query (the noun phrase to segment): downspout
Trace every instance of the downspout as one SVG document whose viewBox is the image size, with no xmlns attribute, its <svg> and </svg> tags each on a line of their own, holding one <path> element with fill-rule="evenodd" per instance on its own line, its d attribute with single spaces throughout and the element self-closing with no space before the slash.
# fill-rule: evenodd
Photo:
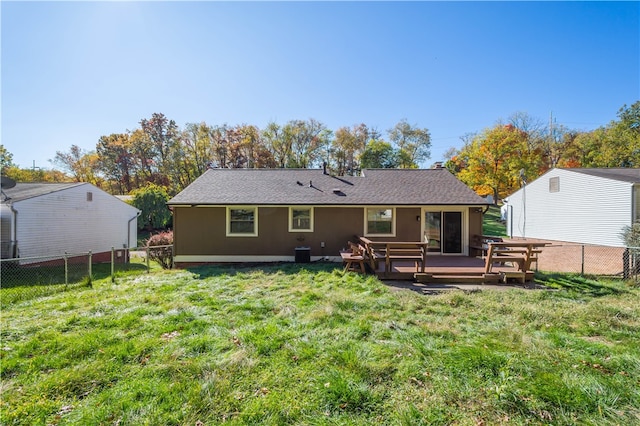
<svg viewBox="0 0 640 426">
<path fill-rule="evenodd" d="M 18 256 L 18 252 L 17 247 L 18 249 L 17 240 L 17 216 L 18 212 L 14 207 L 12 203 L 11 202 L 10 207 L 10 208 L 13 214 L 12 217 L 12 232 L 13 234 L 11 244 L 12 242 L 11 254 L 12 258 L 17 258 Z"/>
<path fill-rule="evenodd" d="M 131 248 L 129 247 L 130 243 L 130 236 L 131 234 L 130 229 L 130 225 L 132 221 L 137 219 L 140 216 L 141 212 L 142 211 L 138 210 L 136 216 L 135 216 L 128 220 L 127 233 L 127 248 Z M 137 242 L 136 245 L 137 247 Z"/>
</svg>

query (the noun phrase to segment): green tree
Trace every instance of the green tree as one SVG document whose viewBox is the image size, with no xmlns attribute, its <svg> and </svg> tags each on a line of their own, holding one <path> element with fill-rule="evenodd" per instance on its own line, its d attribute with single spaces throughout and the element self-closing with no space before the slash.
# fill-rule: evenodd
<svg viewBox="0 0 640 426">
<path fill-rule="evenodd" d="M 415 125 L 410 125 L 405 118 L 388 131 L 390 141 L 396 145 L 398 149 L 398 166 L 401 168 L 414 168 L 418 167 L 420 163 L 430 158 L 431 139 L 428 128 L 420 128 Z"/>
<path fill-rule="evenodd" d="M 355 135 L 346 127 L 340 127 L 335 133 L 335 137 L 332 141 L 329 153 L 330 154 L 329 163 L 331 168 L 336 175 L 341 176 L 345 175 L 354 168 L 354 160 L 355 154 L 358 148 Z"/>
<path fill-rule="evenodd" d="M 342 127 L 337 130 L 329 148 L 329 164 L 333 171 L 338 175 L 354 175 L 361 167 L 359 160 L 364 151 L 368 141 L 376 134 L 375 130 L 370 129 L 362 123 L 351 128 L 346 127 Z"/>
<path fill-rule="evenodd" d="M 283 127 L 274 122 L 269 122 L 266 127 L 262 132 L 262 137 L 266 148 L 272 153 L 277 168 L 285 168 L 289 162 L 291 157 L 291 144 L 292 142 L 290 138 L 285 138 Z"/>
<path fill-rule="evenodd" d="M 239 151 L 246 160 L 246 166 L 249 168 L 272 168 L 276 167 L 275 159 L 271 151 L 266 146 L 261 133 L 257 126 L 244 124 L 237 127 L 237 131 L 239 136 Z"/>
<path fill-rule="evenodd" d="M 391 144 L 382 140 L 372 139 L 367 144 L 360 158 L 360 164 L 362 169 L 383 168 L 396 168 L 398 165 L 397 153 Z"/>
<path fill-rule="evenodd" d="M 98 157 L 96 153 L 92 151 L 87 151 L 74 144 L 70 147 L 69 151 L 57 151 L 52 163 L 60 167 L 65 171 L 71 174 L 72 178 L 77 182 L 89 182 L 100 187 L 101 181 L 99 177 L 98 162 Z"/>
<path fill-rule="evenodd" d="M 290 147 L 290 155 L 288 160 L 287 167 L 294 168 L 305 168 L 310 167 L 322 159 L 319 154 L 326 149 L 331 132 L 327 129 L 325 125 L 313 119 L 307 120 L 290 120 L 283 128 L 283 137 L 285 145 Z"/>
<path fill-rule="evenodd" d="M 606 125 L 589 132 L 577 133 L 565 149 L 559 164 L 563 166 L 574 167 L 640 167 L 640 100 L 627 108 L 625 104 L 618 112 L 618 120 L 614 120 Z"/>
<path fill-rule="evenodd" d="M 138 218 L 138 228 L 151 230 L 154 229 L 164 229 L 170 224 L 172 217 L 166 203 L 170 199 L 165 188 L 149 182 L 145 187 L 139 188 L 131 192 L 133 199 L 131 204 L 135 207 L 142 211 Z"/>
<path fill-rule="evenodd" d="M 149 139 L 152 149 L 153 161 L 148 164 L 152 166 L 154 172 L 152 178 L 153 182 L 159 185 L 167 186 L 173 194 L 181 189 L 182 171 L 181 163 L 183 159 L 181 147 L 179 139 L 180 132 L 178 127 L 174 120 L 170 120 L 161 113 L 153 113 L 151 119 L 143 119 L 140 121 L 141 129 Z"/>
<path fill-rule="evenodd" d="M 4 170 L 11 167 L 15 167 L 15 164 L 13 162 L 13 154 L 8 151 L 4 146 L 5 145 L 0 144 L 0 172 L 4 172 Z"/>
</svg>

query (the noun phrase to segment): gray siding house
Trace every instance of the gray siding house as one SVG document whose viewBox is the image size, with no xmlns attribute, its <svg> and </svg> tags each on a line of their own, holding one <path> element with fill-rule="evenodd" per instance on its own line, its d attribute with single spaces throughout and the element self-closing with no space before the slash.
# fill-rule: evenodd
<svg viewBox="0 0 640 426">
<path fill-rule="evenodd" d="M 622 168 L 574 168 L 572 169 L 552 169 L 506 198 L 507 234 L 511 237 L 533 238 L 618 247 L 625 246 L 620 235 L 624 226 L 628 226 L 640 219 L 640 169 Z"/>
<path fill-rule="evenodd" d="M 80 253 L 91 251 L 96 255 L 96 260 L 101 260 L 100 254 L 110 257 L 111 248 L 120 249 L 137 246 L 137 226 L 136 219 L 141 211 L 89 183 L 17 183 L 13 188 L 3 189 L 0 231 L 2 251 L 2 258 L 46 256 L 50 257 L 63 256 L 65 252 Z"/>
</svg>

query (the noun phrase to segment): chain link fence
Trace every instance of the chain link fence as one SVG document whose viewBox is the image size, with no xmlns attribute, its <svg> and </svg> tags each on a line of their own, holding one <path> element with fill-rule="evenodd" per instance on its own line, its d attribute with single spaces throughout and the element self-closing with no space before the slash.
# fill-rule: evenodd
<svg viewBox="0 0 640 426">
<path fill-rule="evenodd" d="M 114 282 L 118 276 L 133 271 L 148 272 L 157 265 L 172 267 L 173 248 L 171 245 L 146 248 L 142 247 L 129 249 L 112 249 L 110 253 L 68 253 L 62 256 L 37 257 L 0 260 L 0 306 L 71 289 L 91 286 L 93 280 L 109 278 Z M 547 246 L 543 247 L 536 263 L 532 267 L 542 272 L 579 274 L 596 278 L 628 280 L 637 284 L 640 283 L 640 248 L 625 248 L 554 242 L 550 242 Z"/>
<path fill-rule="evenodd" d="M 552 242 L 548 245 L 543 247 L 538 257 L 537 265 L 533 265 L 536 269 L 543 272 L 566 273 L 578 274 L 598 278 L 630 280 L 636 283 L 640 282 L 640 248 L 632 248 L 601 246 L 580 244 Z"/>
<path fill-rule="evenodd" d="M 158 256 L 172 259 L 172 246 L 144 247 L 129 249 L 113 249 L 109 252 L 103 253 L 65 253 L 64 255 L 9 259 L 0 259 L 0 307 L 19 301 L 31 299 L 63 291 L 91 286 L 94 280 L 109 278 L 114 282 L 119 275 L 132 271 L 148 272 L 156 265 Z"/>
</svg>

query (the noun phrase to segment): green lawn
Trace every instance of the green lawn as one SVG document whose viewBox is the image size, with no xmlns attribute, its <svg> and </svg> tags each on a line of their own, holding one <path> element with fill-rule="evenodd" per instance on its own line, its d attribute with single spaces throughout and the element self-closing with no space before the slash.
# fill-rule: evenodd
<svg viewBox="0 0 640 426">
<path fill-rule="evenodd" d="M 484 215 L 483 220 L 483 235 L 496 236 L 502 237 L 507 236 L 506 231 L 506 224 L 501 221 L 500 207 L 498 206 L 492 205 Z"/>
<path fill-rule="evenodd" d="M 378 424 L 402 425 L 577 424 L 640 424 L 640 290 L 621 283 L 604 283 L 559 275 L 540 278 L 558 291 L 506 291 L 456 292 L 425 296 L 406 290 L 393 290 L 373 278 L 352 273 L 344 274 L 333 265 L 312 264 L 305 267 L 291 265 L 245 269 L 204 268 L 125 275 L 112 284 L 108 279 L 94 281 L 91 287 L 15 303 L 1 310 L 2 424 L 45 425 L 79 424 L 160 425 L 257 424 L 353 425 Z"/>
</svg>

